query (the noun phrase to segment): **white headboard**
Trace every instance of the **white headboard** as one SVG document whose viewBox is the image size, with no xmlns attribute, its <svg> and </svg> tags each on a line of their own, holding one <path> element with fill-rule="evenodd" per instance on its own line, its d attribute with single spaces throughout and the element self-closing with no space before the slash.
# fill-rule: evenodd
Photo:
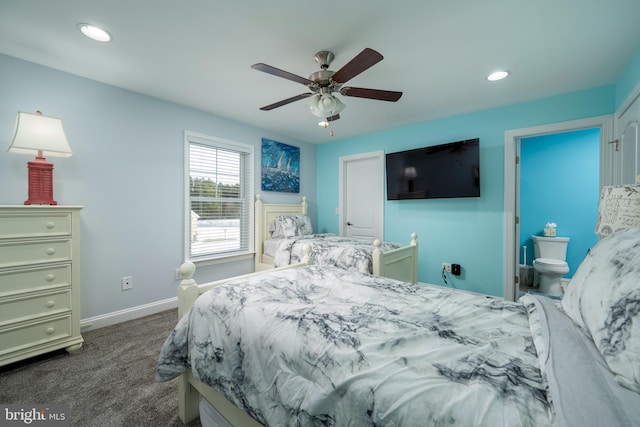
<svg viewBox="0 0 640 427">
<path fill-rule="evenodd" d="M 270 204 L 262 203 L 261 194 L 255 195 L 255 214 L 254 218 L 255 222 L 254 232 L 255 240 L 255 263 L 257 271 L 262 259 L 263 249 L 263 242 L 270 237 L 268 229 L 270 225 L 278 215 L 307 214 L 307 205 L 306 198 L 304 195 L 300 204 Z"/>
</svg>

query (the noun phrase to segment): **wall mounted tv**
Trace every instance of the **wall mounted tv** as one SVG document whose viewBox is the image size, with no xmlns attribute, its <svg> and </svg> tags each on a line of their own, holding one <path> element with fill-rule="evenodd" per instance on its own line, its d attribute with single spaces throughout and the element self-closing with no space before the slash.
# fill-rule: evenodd
<svg viewBox="0 0 640 427">
<path fill-rule="evenodd" d="M 460 141 L 386 154 L 387 200 L 447 198 L 480 197 L 480 173 L 479 150 L 479 138 Z"/>
</svg>

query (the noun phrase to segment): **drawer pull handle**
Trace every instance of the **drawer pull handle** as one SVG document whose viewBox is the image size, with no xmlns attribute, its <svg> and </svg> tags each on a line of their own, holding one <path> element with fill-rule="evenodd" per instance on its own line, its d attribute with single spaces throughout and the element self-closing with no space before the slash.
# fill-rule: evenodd
<svg viewBox="0 0 640 427">
<path fill-rule="evenodd" d="M 55 332 L 55 328 L 54 327 L 50 327 L 48 328 L 47 328 L 45 332 L 47 333 L 45 334 L 51 335 Z"/>
<path fill-rule="evenodd" d="M 49 248 L 47 248 L 46 252 L 48 255 L 52 255 L 55 254 L 55 249 L 51 247 Z"/>
<path fill-rule="evenodd" d="M 47 229 L 53 229 L 55 227 L 55 223 L 52 221 L 47 221 L 46 224 L 45 223 Z"/>
<path fill-rule="evenodd" d="M 55 275 L 50 273 L 45 276 L 46 281 L 49 281 L 50 282 L 54 280 L 55 279 Z"/>
<path fill-rule="evenodd" d="M 53 308 L 55 306 L 55 302 L 54 300 L 50 300 L 46 302 L 46 307 L 49 308 Z"/>
</svg>

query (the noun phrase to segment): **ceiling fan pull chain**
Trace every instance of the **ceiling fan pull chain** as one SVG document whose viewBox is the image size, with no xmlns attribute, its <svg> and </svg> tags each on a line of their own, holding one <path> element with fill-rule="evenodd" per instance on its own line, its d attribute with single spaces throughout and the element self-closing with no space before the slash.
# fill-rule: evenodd
<svg viewBox="0 0 640 427">
<path fill-rule="evenodd" d="M 334 133 L 332 127 L 333 120 L 330 120 L 329 123 L 330 128 L 330 132 L 329 133 L 330 137 L 333 137 L 334 135 Z M 333 111 L 331 111 L 331 116 L 329 117 L 333 117 L 334 116 Z"/>
</svg>

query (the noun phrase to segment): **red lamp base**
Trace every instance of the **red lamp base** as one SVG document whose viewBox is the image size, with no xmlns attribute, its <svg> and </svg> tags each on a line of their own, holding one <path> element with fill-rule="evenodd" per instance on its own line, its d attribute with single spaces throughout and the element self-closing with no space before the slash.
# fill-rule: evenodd
<svg viewBox="0 0 640 427">
<path fill-rule="evenodd" d="M 24 202 L 25 205 L 38 204 L 57 205 L 57 202 L 53 198 L 53 164 L 48 162 L 42 157 L 37 157 L 36 161 L 28 162 L 28 200 Z"/>
</svg>

